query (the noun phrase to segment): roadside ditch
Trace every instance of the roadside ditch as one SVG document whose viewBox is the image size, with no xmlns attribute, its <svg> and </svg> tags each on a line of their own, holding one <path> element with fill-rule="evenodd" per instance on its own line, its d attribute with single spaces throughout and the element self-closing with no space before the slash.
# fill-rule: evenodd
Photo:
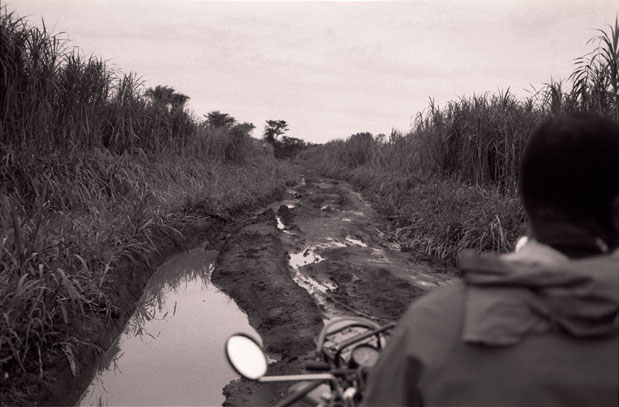
<svg viewBox="0 0 619 407">
<path fill-rule="evenodd" d="M 175 254 L 191 249 L 205 241 L 209 249 L 219 250 L 225 242 L 227 237 L 234 233 L 255 208 L 262 207 L 275 200 L 281 200 L 284 192 L 283 188 L 278 188 L 267 193 L 250 206 L 229 209 L 229 213 L 234 217 L 223 217 L 197 213 L 191 218 L 184 216 L 168 225 L 181 232 L 182 236 L 156 231 L 151 238 L 158 251 L 148 257 L 148 262 L 143 260 L 131 261 L 124 259 L 114 269 L 108 285 L 108 293 L 117 311 L 109 319 L 102 315 L 93 315 L 86 320 L 75 322 L 74 336 L 80 341 L 72 353 L 74 360 L 69 360 L 64 352 L 59 349 L 45 357 L 46 372 L 45 383 L 34 378 L 26 379 L 31 384 L 23 391 L 29 395 L 24 395 L 31 405 L 75 405 L 97 371 L 101 354 L 111 347 L 136 309 L 136 305 L 155 269 Z"/>
</svg>

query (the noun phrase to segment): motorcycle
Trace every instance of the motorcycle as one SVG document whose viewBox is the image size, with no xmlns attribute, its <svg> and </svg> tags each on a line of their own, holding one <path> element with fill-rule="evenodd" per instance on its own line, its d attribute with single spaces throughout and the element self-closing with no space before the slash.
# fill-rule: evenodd
<svg viewBox="0 0 619 407">
<path fill-rule="evenodd" d="M 279 407 L 289 406 L 298 401 L 309 406 L 340 407 L 350 407 L 358 405 L 362 400 L 368 374 L 384 346 L 389 332 L 396 326 L 393 322 L 382 326 L 368 319 L 357 317 L 346 317 L 330 320 L 321 331 L 316 341 L 316 349 L 313 360 L 306 362 L 305 367 L 309 372 L 322 372 L 274 376 L 267 376 L 268 360 L 266 355 L 258 341 L 248 335 L 241 333 L 230 336 L 225 345 L 225 351 L 228 362 L 237 373 L 243 377 L 263 383 L 290 381 L 299 382 L 290 387 L 288 397 L 278 403 Z"/>
</svg>

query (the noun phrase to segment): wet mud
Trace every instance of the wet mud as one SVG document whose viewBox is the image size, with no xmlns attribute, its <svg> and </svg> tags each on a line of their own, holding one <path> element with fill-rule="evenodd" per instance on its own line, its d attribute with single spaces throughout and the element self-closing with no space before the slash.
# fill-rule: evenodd
<svg viewBox="0 0 619 407">
<path fill-rule="evenodd" d="M 264 347 L 268 353 L 285 357 L 302 354 L 313 348 L 313 336 L 318 334 L 322 326 L 320 311 L 313 298 L 290 278 L 287 253 L 281 241 L 275 220 L 275 214 L 268 209 L 244 226 L 233 236 L 229 238 L 219 253 L 212 278 L 212 282 L 233 298 L 248 315 L 250 324 L 256 328 L 261 335 Z M 292 335 L 281 335 L 281 326 L 286 327 Z"/>
<path fill-rule="evenodd" d="M 250 323 L 260 334 L 265 349 L 271 358 L 280 360 L 270 366 L 270 373 L 283 374 L 302 368 L 297 357 L 310 353 L 314 347 L 313 338 L 318 335 L 323 325 L 320 310 L 311 295 L 291 279 L 288 262 L 288 256 L 280 237 L 280 231 L 277 227 L 275 213 L 270 209 L 253 218 L 226 241 L 219 254 L 211 281 L 234 299 L 238 306 L 246 312 Z M 228 404 L 239 405 L 272 405 L 285 396 L 289 384 L 273 384 L 266 386 L 257 386 L 251 382 L 244 380 L 235 382 L 224 390 Z"/>
<path fill-rule="evenodd" d="M 248 315 L 249 322 L 261 336 L 266 350 L 277 362 L 270 365 L 268 375 L 302 373 L 302 361 L 311 358 L 314 347 L 314 338 L 323 326 L 323 321 L 339 316 L 353 315 L 366 317 L 381 323 L 397 320 L 414 300 L 433 288 L 447 284 L 452 278 L 449 274 L 438 271 L 432 260 L 414 253 L 401 251 L 398 242 L 382 229 L 386 223 L 348 183 L 307 175 L 301 183 L 288 189 L 284 199 L 259 212 L 227 240 L 218 257 L 213 282 L 234 299 Z M 240 378 L 224 388 L 227 406 L 272 405 L 284 398 L 290 384 L 256 383 Z"/>
</svg>

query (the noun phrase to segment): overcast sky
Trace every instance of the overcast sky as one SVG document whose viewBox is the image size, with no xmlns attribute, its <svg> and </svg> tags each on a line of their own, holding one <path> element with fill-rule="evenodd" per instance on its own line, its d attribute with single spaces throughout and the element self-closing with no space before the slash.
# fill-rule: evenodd
<svg viewBox="0 0 619 407">
<path fill-rule="evenodd" d="M 9 9 L 39 25 L 42 17 L 54 33 L 63 32 L 86 53 L 101 56 L 126 72 L 135 70 L 146 82 L 146 86 L 167 85 L 191 97 L 189 107 L 199 116 L 215 110 L 229 113 L 238 120 L 252 122 L 257 126 L 255 136 L 261 135 L 266 119 L 283 119 L 289 123 L 289 135 L 319 143 L 363 131 L 389 134 L 392 128 L 407 130 L 415 114 L 427 107 L 429 97 L 440 105 L 459 96 L 496 92 L 510 87 L 515 94 L 525 95 L 531 84 L 538 87 L 551 79 L 565 79 L 571 71 L 573 59 L 593 49 L 585 43 L 600 28 L 612 23 L 619 9 L 619 0 L 455 0 L 348 2 L 221 2 L 173 0 L 163 1 L 3 0 Z"/>
</svg>

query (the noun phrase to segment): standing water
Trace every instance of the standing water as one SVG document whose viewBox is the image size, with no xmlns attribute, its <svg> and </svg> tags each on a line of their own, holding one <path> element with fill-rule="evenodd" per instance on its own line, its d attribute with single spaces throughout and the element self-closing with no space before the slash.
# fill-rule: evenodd
<svg viewBox="0 0 619 407">
<path fill-rule="evenodd" d="M 80 405 L 221 405 L 225 399 L 221 392 L 225 385 L 238 377 L 229 366 L 224 355 L 224 344 L 228 336 L 239 331 L 250 333 L 254 338 L 260 338 L 249 324 L 246 316 L 233 301 L 209 282 L 217 252 L 199 248 L 176 256 L 157 269 L 149 282 L 132 318 L 128 322 L 124 331 L 112 347 L 102 358 L 102 367 L 80 399 Z"/>
</svg>

